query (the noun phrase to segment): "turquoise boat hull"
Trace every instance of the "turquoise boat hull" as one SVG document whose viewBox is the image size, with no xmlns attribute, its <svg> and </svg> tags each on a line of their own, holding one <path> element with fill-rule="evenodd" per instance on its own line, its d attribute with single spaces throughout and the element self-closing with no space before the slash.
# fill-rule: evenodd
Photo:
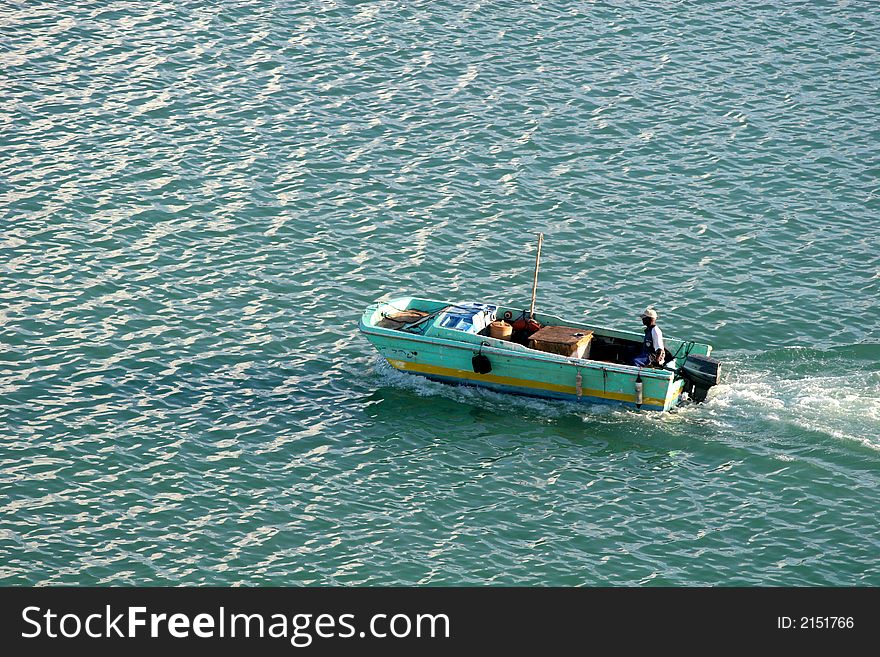
<svg viewBox="0 0 880 657">
<path fill-rule="evenodd" d="M 590 403 L 613 403 L 640 409 L 667 411 L 681 401 L 686 382 L 673 368 L 645 368 L 619 363 L 566 356 L 537 350 L 510 341 L 441 326 L 435 317 L 422 322 L 419 326 L 404 330 L 379 325 L 386 316 L 403 311 L 417 310 L 433 314 L 455 305 L 446 301 L 408 297 L 399 297 L 368 306 L 360 319 L 359 329 L 391 366 L 398 370 L 450 384 L 479 386 L 506 393 Z M 592 331 L 596 339 L 623 344 L 641 344 L 642 333 L 615 330 L 562 319 L 551 315 L 536 313 L 535 319 L 543 325 L 563 326 Z M 665 347 L 673 354 L 686 348 L 688 354 L 710 355 L 712 346 L 669 339 Z M 473 359 L 477 355 L 486 356 L 491 367 L 489 373 L 476 372 Z M 519 314 L 522 310 L 497 306 L 498 317 L 506 310 Z"/>
</svg>

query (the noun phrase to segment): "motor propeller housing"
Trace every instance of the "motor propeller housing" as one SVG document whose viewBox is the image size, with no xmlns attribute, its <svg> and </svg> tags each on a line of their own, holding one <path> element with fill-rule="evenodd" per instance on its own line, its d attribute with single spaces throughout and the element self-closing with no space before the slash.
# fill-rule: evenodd
<svg viewBox="0 0 880 657">
<path fill-rule="evenodd" d="M 681 375 L 688 382 L 687 391 L 692 400 L 698 403 L 705 401 L 707 397 L 709 389 L 720 382 L 720 373 L 721 363 L 716 359 L 706 356 L 692 354 L 687 357 L 680 370 Z"/>
</svg>

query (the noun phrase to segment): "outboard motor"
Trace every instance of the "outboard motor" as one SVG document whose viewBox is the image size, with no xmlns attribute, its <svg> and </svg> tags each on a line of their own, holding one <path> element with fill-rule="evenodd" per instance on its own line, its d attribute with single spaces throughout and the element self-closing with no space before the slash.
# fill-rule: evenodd
<svg viewBox="0 0 880 657">
<path fill-rule="evenodd" d="M 694 402 L 700 403 L 705 401 L 710 388 L 720 383 L 720 371 L 721 363 L 717 360 L 708 356 L 696 355 L 689 355 L 680 369 L 680 373 L 686 381 L 685 389 Z"/>
</svg>

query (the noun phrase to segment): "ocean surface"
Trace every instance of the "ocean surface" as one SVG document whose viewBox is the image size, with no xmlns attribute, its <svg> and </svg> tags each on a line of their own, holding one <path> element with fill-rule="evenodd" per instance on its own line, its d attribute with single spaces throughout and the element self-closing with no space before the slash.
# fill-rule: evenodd
<svg viewBox="0 0 880 657">
<path fill-rule="evenodd" d="M 0 11 L 0 585 L 880 585 L 880 12 L 875 2 L 311 2 L 5 1 Z M 667 336 L 711 342 L 724 363 L 724 379 L 708 403 L 663 414 L 514 397 L 429 382 L 393 371 L 357 332 L 357 317 L 375 299 L 397 293 L 529 304 L 536 232 L 546 233 L 537 307 L 574 319 L 639 330 L 638 312 L 652 302 Z"/>
</svg>

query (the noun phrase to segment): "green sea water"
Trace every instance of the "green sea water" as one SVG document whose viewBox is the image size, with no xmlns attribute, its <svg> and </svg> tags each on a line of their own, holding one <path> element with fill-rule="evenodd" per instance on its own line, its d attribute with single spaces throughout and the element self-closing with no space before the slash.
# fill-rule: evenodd
<svg viewBox="0 0 880 657">
<path fill-rule="evenodd" d="M 874 2 L 495 2 L 313 1 L 159 2 L 6 0 L 0 14 L 0 584 L 270 585 L 880 585 L 880 12 Z M 638 312 L 653 303 L 665 335 L 710 342 L 724 363 L 724 379 L 709 403 L 662 414 L 520 398 L 428 382 L 392 371 L 355 329 L 362 308 L 383 295 L 406 293 L 445 299 L 529 304 L 536 232 L 546 233 L 537 307 L 567 317 L 638 331 Z"/>
</svg>

